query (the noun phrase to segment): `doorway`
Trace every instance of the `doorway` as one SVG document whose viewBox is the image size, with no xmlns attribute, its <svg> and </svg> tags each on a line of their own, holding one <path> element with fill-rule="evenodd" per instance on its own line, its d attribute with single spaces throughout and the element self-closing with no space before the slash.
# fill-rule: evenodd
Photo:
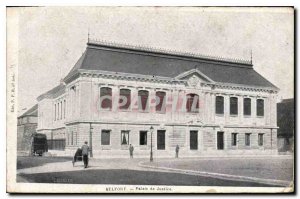
<svg viewBox="0 0 300 199">
<path fill-rule="evenodd" d="M 198 131 L 190 131 L 190 150 L 197 150 L 198 148 Z"/>
<path fill-rule="evenodd" d="M 160 150 L 165 150 L 165 130 L 158 130 L 157 133 L 157 149 Z"/>
</svg>

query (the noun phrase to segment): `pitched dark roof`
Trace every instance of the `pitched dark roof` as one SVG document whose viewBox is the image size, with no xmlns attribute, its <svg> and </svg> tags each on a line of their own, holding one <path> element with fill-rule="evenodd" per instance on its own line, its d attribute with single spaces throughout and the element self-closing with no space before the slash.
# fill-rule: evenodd
<svg viewBox="0 0 300 199">
<path fill-rule="evenodd" d="M 43 94 L 38 97 L 37 100 L 39 101 L 45 98 L 54 98 L 64 93 L 65 91 L 66 86 L 62 83 L 61 84 L 57 86 Z"/>
<path fill-rule="evenodd" d="M 38 115 L 38 104 L 36 104 L 24 113 L 17 118 L 19 118 L 27 116 L 33 116 L 37 117 Z"/>
<path fill-rule="evenodd" d="M 217 58 L 195 56 L 192 54 L 186 54 L 175 53 L 150 49 L 139 49 L 138 47 L 116 46 L 98 43 L 88 43 L 85 52 L 81 57 L 67 76 L 66 75 L 65 81 L 78 73 L 79 69 L 98 71 L 97 70 L 104 71 L 126 73 L 156 76 L 173 78 L 184 72 L 194 69 L 197 69 L 215 82 L 238 84 L 252 86 L 277 88 L 254 70 L 252 64 L 248 62 L 239 60 L 229 60 Z"/>
</svg>

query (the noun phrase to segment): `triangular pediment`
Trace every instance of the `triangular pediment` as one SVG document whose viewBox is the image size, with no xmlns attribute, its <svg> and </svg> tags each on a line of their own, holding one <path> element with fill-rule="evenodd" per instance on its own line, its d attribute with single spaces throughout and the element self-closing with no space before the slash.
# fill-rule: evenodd
<svg viewBox="0 0 300 199">
<path fill-rule="evenodd" d="M 197 82 L 206 82 L 213 83 L 214 81 L 205 75 L 200 71 L 197 69 L 193 69 L 188 71 L 187 71 L 183 73 L 182 73 L 176 77 L 176 79 L 181 80 L 187 80 L 187 81 L 195 84 Z"/>
</svg>

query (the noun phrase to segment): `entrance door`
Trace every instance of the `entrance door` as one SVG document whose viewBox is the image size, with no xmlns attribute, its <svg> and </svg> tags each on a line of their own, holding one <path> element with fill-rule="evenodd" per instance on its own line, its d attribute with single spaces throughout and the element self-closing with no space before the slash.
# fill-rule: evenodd
<svg viewBox="0 0 300 199">
<path fill-rule="evenodd" d="M 165 150 L 165 130 L 158 130 L 157 133 L 157 149 L 160 150 Z"/>
<path fill-rule="evenodd" d="M 224 132 L 217 132 L 217 149 L 219 150 L 223 150 L 224 148 Z"/>
<path fill-rule="evenodd" d="M 197 150 L 198 148 L 198 131 L 190 131 L 190 149 L 193 150 Z"/>
</svg>

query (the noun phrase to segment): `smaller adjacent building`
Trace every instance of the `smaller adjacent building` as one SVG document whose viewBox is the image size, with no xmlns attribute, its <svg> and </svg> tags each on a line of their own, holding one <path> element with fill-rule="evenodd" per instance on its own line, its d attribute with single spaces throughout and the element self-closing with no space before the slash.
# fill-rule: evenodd
<svg viewBox="0 0 300 199">
<path fill-rule="evenodd" d="M 294 123 L 294 110 L 295 112 L 294 105 L 294 99 L 292 98 L 290 99 L 283 99 L 281 102 L 277 103 L 277 124 L 279 128 L 278 131 L 278 151 L 280 152 L 293 151 L 294 147 L 294 128 L 295 130 Z"/>
<path fill-rule="evenodd" d="M 18 117 L 17 132 L 17 151 L 20 152 L 24 152 L 26 153 L 30 151 L 31 147 L 31 138 L 32 136 L 36 131 L 38 123 L 38 105 L 36 104 L 20 116 Z"/>
</svg>

